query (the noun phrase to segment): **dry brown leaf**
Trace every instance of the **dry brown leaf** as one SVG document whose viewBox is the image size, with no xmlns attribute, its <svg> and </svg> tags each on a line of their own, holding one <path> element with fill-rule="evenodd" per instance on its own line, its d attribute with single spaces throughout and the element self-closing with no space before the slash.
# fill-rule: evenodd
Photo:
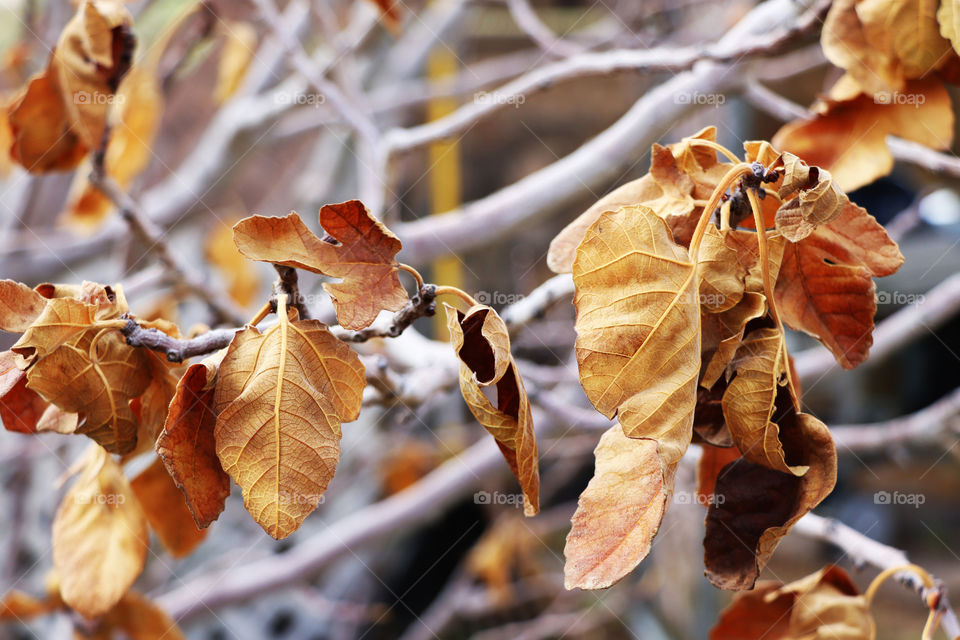
<svg viewBox="0 0 960 640">
<path fill-rule="evenodd" d="M 779 191 L 780 199 L 794 197 L 780 206 L 776 215 L 776 228 L 789 242 L 797 242 L 808 236 L 818 225 L 827 223 L 837 218 L 843 211 L 850 201 L 833 181 L 830 173 L 815 166 L 812 167 L 796 156 L 787 152 L 782 155 L 784 174 Z"/>
<path fill-rule="evenodd" d="M 46 304 L 47 300 L 37 292 L 22 284 L 11 280 L 0 280 L 0 331 L 5 331 L 13 333 L 24 333 L 42 312 Z"/>
<path fill-rule="evenodd" d="M 16 363 L 16 356 L 10 351 L 0 352 L 0 418 L 6 430 L 26 434 L 36 433 L 38 429 L 38 423 L 49 405 L 35 392 L 27 388 L 26 371 L 20 369 Z"/>
<path fill-rule="evenodd" d="M 219 61 L 217 82 L 214 94 L 216 101 L 220 104 L 225 103 L 239 89 L 254 55 L 258 39 L 257 32 L 253 25 L 247 22 L 232 21 L 227 23 L 221 21 L 225 38 Z"/>
<path fill-rule="evenodd" d="M 748 269 L 738 258 L 738 254 L 725 239 L 731 230 L 719 231 L 715 226 L 709 225 L 704 235 L 698 258 L 699 295 L 701 308 L 704 313 L 718 314 L 729 310 L 738 304 L 743 297 Z"/>
<path fill-rule="evenodd" d="M 88 0 L 79 6 L 76 13 L 64 28 L 45 71 L 33 77 L 23 92 L 10 106 L 9 115 L 14 140 L 13 157 L 32 173 L 74 168 L 89 150 L 98 149 L 102 145 L 110 108 L 115 101 L 115 93 L 121 79 L 130 67 L 135 41 L 131 30 L 132 18 L 122 3 L 114 0 Z"/>
<path fill-rule="evenodd" d="M 48 300 L 42 312 L 10 350 L 28 359 L 35 357 L 43 358 L 51 354 L 61 346 L 77 339 L 84 333 L 94 328 L 97 322 L 114 317 L 125 311 L 117 302 L 99 303 L 90 303 L 71 297 L 58 297 Z"/>
<path fill-rule="evenodd" d="M 697 465 L 697 480 L 696 487 L 697 503 L 706 506 L 715 501 L 714 493 L 717 480 L 725 466 L 741 457 L 740 451 L 734 446 L 723 447 L 704 445 L 702 449 L 702 453 Z"/>
<path fill-rule="evenodd" d="M 89 636 L 77 631 L 75 640 L 110 640 L 116 637 L 116 633 L 123 633 L 122 637 L 129 640 L 185 640 L 185 636 L 174 620 L 155 603 L 135 591 L 129 591 L 116 605 L 100 619 L 96 631 Z"/>
<path fill-rule="evenodd" d="M 190 366 L 178 383 L 175 396 L 171 402 L 163 430 L 156 442 L 156 448 L 175 484 L 181 491 L 198 527 L 204 528 L 219 517 L 230 490 L 229 476 L 225 473 L 217 456 L 214 435 L 216 416 L 214 401 L 217 367 L 216 362 L 207 360 Z"/>
<path fill-rule="evenodd" d="M 163 462 L 158 458 L 131 481 L 131 488 L 138 499 L 150 525 L 159 540 L 172 556 L 178 558 L 188 555 L 202 542 L 206 535 L 206 530 L 199 529 L 195 524 L 192 515 L 185 502 L 184 496 L 174 483 Z"/>
<path fill-rule="evenodd" d="M 136 418 L 128 403 L 143 393 L 151 382 L 150 356 L 143 350 L 128 346 L 119 331 L 111 329 L 84 332 L 78 341 L 62 345 L 31 367 L 27 373 L 28 387 L 65 411 L 82 414 L 86 419 L 77 431 L 90 437 L 110 452 L 123 454 L 132 452 L 136 446 L 138 430 Z"/>
<path fill-rule="evenodd" d="M 237 333 L 221 363 L 215 398 L 218 415 L 215 430 L 217 454 L 224 469 L 242 489 L 246 508 L 267 533 L 278 539 L 290 535 L 319 504 L 338 464 L 341 423 L 355 420 L 360 410 L 365 379 L 364 368 L 355 352 L 331 334 L 325 326 L 314 320 L 290 322 L 282 303 L 278 311 L 279 323 L 262 333 L 252 326 Z"/>
<path fill-rule="evenodd" d="M 599 200 L 569 224 L 551 241 L 547 258 L 548 267 L 556 273 L 568 273 L 572 272 L 577 249 L 587 230 L 603 213 L 653 200 L 661 196 L 662 191 L 652 175 L 648 173 L 642 177 L 621 186 Z"/>
<path fill-rule="evenodd" d="M 784 586 L 770 582 L 759 583 L 754 591 L 737 594 L 732 602 L 721 614 L 718 622 L 711 631 L 709 640 L 858 640 L 875 637 L 875 626 L 865 598 L 859 594 L 855 584 L 843 570 L 835 566 L 828 566 L 820 571 Z"/>
<path fill-rule="evenodd" d="M 751 332 L 741 344 L 730 366 L 737 372 L 728 384 L 722 400 L 723 412 L 732 438 L 746 460 L 786 473 L 802 475 L 807 471 L 807 467 L 788 463 L 780 437 L 780 427 L 774 420 L 777 398 L 782 392 L 791 393 L 786 389 L 788 364 L 786 360 L 785 335 L 777 328 L 762 328 Z"/>
<path fill-rule="evenodd" d="M 853 368 L 865 360 L 872 342 L 873 317 L 876 311 L 875 287 L 871 276 L 880 277 L 894 273 L 903 262 L 903 257 L 882 226 L 860 206 L 850 203 L 836 220 L 821 226 L 800 242 L 787 245 L 775 290 L 776 302 L 784 321 L 792 328 L 804 331 L 820 340 L 833 354 L 844 368 Z"/>
<path fill-rule="evenodd" d="M 821 45 L 825 55 L 833 64 L 846 70 L 867 94 L 872 95 L 877 93 L 898 91 L 903 88 L 904 78 L 903 69 L 892 51 L 880 50 L 870 44 L 856 9 L 858 0 L 836 0 L 831 6 L 824 23 L 821 35 Z"/>
<path fill-rule="evenodd" d="M 741 343 L 746 326 L 749 322 L 765 315 L 767 308 L 765 296 L 761 293 L 749 290 L 743 296 L 738 304 L 731 309 L 720 314 L 703 314 L 701 321 L 702 332 L 701 343 L 706 363 L 702 370 L 700 384 L 703 388 L 711 389 L 721 377 L 727 369 Z"/>
<path fill-rule="evenodd" d="M 37 423 L 36 428 L 38 432 L 54 432 L 64 434 L 71 434 L 76 433 L 79 423 L 79 415 L 75 413 L 67 412 L 52 404 L 48 404 L 45 410 Z"/>
<path fill-rule="evenodd" d="M 111 128 L 104 158 L 104 166 L 107 174 L 113 178 L 121 188 L 127 188 L 132 182 L 148 165 L 153 157 L 152 145 L 159 127 L 163 109 L 164 101 L 155 66 L 151 64 L 135 65 L 120 83 L 116 98 L 116 109 L 110 113 Z M 77 171 L 69 192 L 61 222 L 75 230 L 88 233 L 99 227 L 113 209 L 112 203 L 100 190 L 89 183 L 89 171 Z"/>
<path fill-rule="evenodd" d="M 576 348 L 581 384 L 594 407 L 609 418 L 618 414 L 625 433 L 630 437 L 645 437 L 658 439 L 665 466 L 677 462 L 690 442 L 700 360 L 700 312 L 695 286 L 695 270 L 686 250 L 674 243 L 667 223 L 645 207 L 633 207 L 603 214 L 588 230 L 577 254 L 574 271 L 577 340 Z"/>
<path fill-rule="evenodd" d="M 148 548 L 148 532 L 146 518 L 122 470 L 103 448 L 93 445 L 80 476 L 63 498 L 53 523 L 53 561 L 60 578 L 62 599 L 72 608 L 85 617 L 94 618 L 108 612 L 127 592 L 143 568 Z"/>
<path fill-rule="evenodd" d="M 940 0 L 859 0 L 856 4 L 856 13 L 862 25 L 863 33 L 873 49 L 897 59 L 906 78 L 919 78 L 932 74 L 943 63 L 951 45 L 941 36 L 936 16 Z"/>
<path fill-rule="evenodd" d="M 528 397 L 510 352 L 509 334 L 503 321 L 491 307 L 477 304 L 465 313 L 445 304 L 451 343 L 461 363 L 459 379 L 462 394 L 473 415 L 494 437 L 523 491 L 525 515 L 532 516 L 539 512 L 539 475 L 537 447 Z M 496 406 L 483 394 L 481 387 L 493 386 L 496 390 Z"/>
<path fill-rule="evenodd" d="M 397 311 L 407 303 L 408 297 L 399 279 L 395 257 L 401 248 L 400 240 L 371 215 L 361 202 L 354 200 L 339 204 L 323 206 L 320 211 L 320 224 L 330 236 L 321 240 L 310 232 L 295 212 L 283 218 L 248 217 L 234 226 L 234 239 L 240 251 L 251 259 L 303 269 L 342 279 L 337 283 L 324 283 L 324 288 L 333 299 L 340 325 L 346 329 L 359 330 L 370 325 L 381 310 Z"/>
<path fill-rule="evenodd" d="M 261 279 L 251 263 L 240 252 L 233 240 L 233 225 L 227 221 L 218 224 L 208 236 L 205 245 L 205 253 L 208 260 L 216 269 L 219 275 L 225 282 L 227 291 L 231 298 L 239 305 L 245 308 L 251 305 L 261 289 Z"/>
<path fill-rule="evenodd" d="M 648 554 L 668 505 L 673 488 L 676 464 L 663 472 L 656 440 L 626 438 L 620 425 L 614 425 L 602 437 L 595 451 L 596 462 L 594 475 L 580 497 L 564 550 L 566 561 L 564 569 L 566 588 L 597 589 L 609 587 L 635 568 Z"/>
<path fill-rule="evenodd" d="M 836 480 L 836 451 L 827 426 L 812 416 L 788 412 L 779 422 L 789 457 L 810 468 L 801 478 L 740 459 L 726 465 L 717 477 L 714 493 L 716 500 L 708 506 L 704 543 L 706 576 L 718 588 L 739 590 L 752 588 L 760 571 L 766 564 L 778 544 L 797 520 L 810 511 L 832 491 Z"/>
<path fill-rule="evenodd" d="M 899 93 L 886 95 L 885 101 L 866 95 L 860 95 L 843 101 L 827 100 L 811 118 L 788 123 L 777 132 L 772 141 L 776 148 L 793 153 L 808 163 L 829 170 L 838 187 L 848 192 L 889 174 L 893 167 L 893 158 L 886 145 L 886 136 L 895 135 L 935 149 L 948 149 L 952 143 L 954 118 L 948 93 L 937 78 L 909 81 Z"/>
<path fill-rule="evenodd" d="M 61 608 L 63 604 L 59 597 L 53 596 L 42 599 L 37 598 L 18 590 L 10 590 L 0 600 L 0 622 L 8 623 L 17 622 L 22 623 L 28 619 L 52 613 Z"/>
<path fill-rule="evenodd" d="M 942 1 L 936 15 L 940 30 L 940 34 L 945 38 L 951 42 L 955 52 L 960 53 L 960 7 L 958 7 L 956 2 L 946 1 Z"/>
</svg>

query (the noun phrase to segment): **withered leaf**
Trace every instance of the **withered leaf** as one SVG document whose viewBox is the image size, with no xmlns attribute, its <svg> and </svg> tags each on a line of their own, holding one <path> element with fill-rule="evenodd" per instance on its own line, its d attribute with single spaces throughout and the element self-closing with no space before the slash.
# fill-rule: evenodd
<svg viewBox="0 0 960 640">
<path fill-rule="evenodd" d="M 690 440 L 700 360 L 700 317 L 694 267 L 686 250 L 675 244 L 666 222 L 644 207 L 625 208 L 603 214 L 589 229 L 577 253 L 574 271 L 577 340 L 576 350 L 581 382 L 588 398 L 600 412 L 611 418 L 618 413 L 625 434 L 630 437 L 648 437 L 660 440 L 660 452 L 666 466 L 678 461 Z"/>
<path fill-rule="evenodd" d="M 164 427 L 156 443 L 156 448 L 176 486 L 180 489 L 198 527 L 204 528 L 219 517 L 230 490 L 229 476 L 224 472 L 216 452 L 214 430 L 216 422 L 215 399 L 215 386 L 217 374 L 217 364 L 211 360 L 190 366 L 179 381 L 174 398 L 171 402 Z"/>
<path fill-rule="evenodd" d="M 207 258 L 223 280 L 228 294 L 239 305 L 244 308 L 251 305 L 261 288 L 261 280 L 252 263 L 243 257 L 233 240 L 233 232 L 232 225 L 220 223 L 210 233 L 205 244 L 205 253 Z"/>
<path fill-rule="evenodd" d="M 860 0 L 856 5 L 856 13 L 863 26 L 863 32 L 874 50 L 884 52 L 898 61 L 906 78 L 917 78 L 929 75 L 941 65 L 950 49 L 950 43 L 941 37 L 936 15 L 940 0 Z"/>
<path fill-rule="evenodd" d="M 185 502 L 184 496 L 177 487 L 161 460 L 157 458 L 153 463 L 135 477 L 131 482 L 131 488 L 138 499 L 150 525 L 160 541 L 173 557 L 183 557 L 189 554 L 202 542 L 206 535 L 206 531 L 195 526 L 192 515 Z"/>
<path fill-rule="evenodd" d="M 22 622 L 28 619 L 52 613 L 63 607 L 63 601 L 57 596 L 49 596 L 43 599 L 37 598 L 19 590 L 10 590 L 0 600 L 0 622 Z"/>
<path fill-rule="evenodd" d="M 53 555 L 54 565 L 60 577 L 62 598 L 73 609 L 89 619 L 99 616 L 111 609 L 129 589 L 143 568 L 148 548 L 148 532 L 146 518 L 122 470 L 103 448 L 93 445 L 80 476 L 63 498 L 53 523 Z"/>
<path fill-rule="evenodd" d="M 356 330 L 369 326 L 381 310 L 397 311 L 407 303 L 408 297 L 400 282 L 395 257 L 401 248 L 400 240 L 370 214 L 361 202 L 355 200 L 327 206 L 320 209 L 320 223 L 330 236 L 321 240 L 308 230 L 295 212 L 281 218 L 253 216 L 240 221 L 234 226 L 234 239 L 241 252 L 251 259 L 303 269 L 342 279 L 337 283 L 324 283 L 324 288 L 333 299 L 340 325 L 347 329 Z"/>
<path fill-rule="evenodd" d="M 35 433 L 38 429 L 38 424 L 49 404 L 35 392 L 27 387 L 26 372 L 17 367 L 15 355 L 11 351 L 0 352 L 0 420 L 6 430 L 26 434 Z"/>
<path fill-rule="evenodd" d="M 222 22 L 223 26 L 224 41 L 219 61 L 217 81 L 214 93 L 215 98 L 219 104 L 225 103 L 239 89 L 256 51 L 258 38 L 256 28 L 249 22 L 230 21 Z"/>
<path fill-rule="evenodd" d="M 780 420 L 781 431 L 789 441 L 785 447 L 790 457 L 810 469 L 801 477 L 773 470 L 740 458 L 730 463 L 718 474 L 714 489 L 715 501 L 708 506 L 704 543 L 706 576 L 718 588 L 739 590 L 751 588 L 781 539 L 786 535 L 795 522 L 821 502 L 833 489 L 836 479 L 836 451 L 828 429 L 824 424 L 809 414 L 789 413 Z"/>
<path fill-rule="evenodd" d="M 215 397 L 218 413 L 215 429 L 217 454 L 224 469 L 242 489 L 246 508 L 267 533 L 278 539 L 291 534 L 319 504 L 337 466 L 342 423 L 355 420 L 360 410 L 365 379 L 364 368 L 355 352 L 335 337 L 319 321 L 289 321 L 282 302 L 278 311 L 279 323 L 262 333 L 252 326 L 237 333 L 221 363 Z"/>
<path fill-rule="evenodd" d="M 812 118 L 788 123 L 777 132 L 772 141 L 776 148 L 793 153 L 810 164 L 829 170 L 839 188 L 849 192 L 890 173 L 894 160 L 886 145 L 887 135 L 896 135 L 935 149 L 948 149 L 952 141 L 954 119 L 949 96 L 938 78 L 909 81 L 895 99 L 876 100 L 870 95 L 861 95 L 841 100 L 828 100 L 816 108 L 816 113 Z"/>
<path fill-rule="evenodd" d="M 858 0 L 837 0 L 831 4 L 821 32 L 821 45 L 826 58 L 835 65 L 846 70 L 866 93 L 872 96 L 879 92 L 891 92 L 901 90 L 904 82 L 903 70 L 893 52 L 886 49 L 877 49 L 868 40 L 857 11 Z"/>
<path fill-rule="evenodd" d="M 64 28 L 45 71 L 33 77 L 23 92 L 10 106 L 9 115 L 14 140 L 13 157 L 32 173 L 74 168 L 90 150 L 98 149 L 102 144 L 109 111 L 120 80 L 129 69 L 135 43 L 131 28 L 132 18 L 122 3 L 114 0 L 87 0 L 79 5 L 76 13 Z"/>
<path fill-rule="evenodd" d="M 872 276 L 880 277 L 894 273 L 903 262 L 903 256 L 881 225 L 861 207 L 849 202 L 838 219 L 819 227 L 803 240 L 787 245 L 775 290 L 776 302 L 783 319 L 790 327 L 813 335 L 831 351 L 844 368 L 853 368 L 865 360 L 872 342 L 873 319 L 876 309 Z"/>
<path fill-rule="evenodd" d="M 676 463 L 665 472 L 662 468 L 656 440 L 632 439 L 625 436 L 620 425 L 614 425 L 602 437 L 595 451 L 596 462 L 594 475 L 580 497 L 564 550 L 566 561 L 564 569 L 566 588 L 598 589 L 609 587 L 635 568 L 647 555 L 667 509 L 676 469 Z"/>
<path fill-rule="evenodd" d="M 702 447 L 702 453 L 697 465 L 697 477 L 696 492 L 698 497 L 697 502 L 705 506 L 715 501 L 715 488 L 718 477 L 724 468 L 730 463 L 741 457 L 740 451 L 734 446 L 724 447 L 705 445 Z"/>
<path fill-rule="evenodd" d="M 111 640 L 118 633 L 130 640 L 185 640 L 185 636 L 174 620 L 155 603 L 135 591 L 129 591 L 117 604 L 100 619 L 93 635 L 88 636 L 78 632 L 76 636 L 77 640 Z"/>
<path fill-rule="evenodd" d="M 783 391 L 790 393 L 786 388 L 788 366 L 783 332 L 775 328 L 762 328 L 751 332 L 741 344 L 731 365 L 737 373 L 729 383 L 722 399 L 723 412 L 732 437 L 737 447 L 747 460 L 785 473 L 801 475 L 807 471 L 806 467 L 787 464 L 780 436 L 780 427 L 774 420 L 777 396 Z"/>
<path fill-rule="evenodd" d="M 855 584 L 843 570 L 835 566 L 829 566 L 817 572 L 787 585 L 769 582 L 759 583 L 754 591 L 737 594 L 733 602 L 721 613 L 720 618 L 710 634 L 710 640 L 813 640 L 874 638 L 875 626 L 865 598 L 859 594 Z"/>
<path fill-rule="evenodd" d="M 10 350 L 28 359 L 36 356 L 40 358 L 48 356 L 62 345 L 77 339 L 84 333 L 92 329 L 97 322 L 116 316 L 120 310 L 115 303 L 89 303 L 79 299 L 70 297 L 58 297 L 48 300 L 42 312 Z"/>
<path fill-rule="evenodd" d="M 782 198 L 794 197 L 780 206 L 777 212 L 776 221 L 777 230 L 789 241 L 796 242 L 808 236 L 818 225 L 827 223 L 837 218 L 849 202 L 847 196 L 834 183 L 830 173 L 817 167 L 811 167 L 790 152 L 782 155 L 784 166 L 784 177 L 778 194 Z"/>
<path fill-rule="evenodd" d="M 0 331 L 5 331 L 13 333 L 24 333 L 42 312 L 47 301 L 43 296 L 23 284 L 10 280 L 0 280 Z"/>
<path fill-rule="evenodd" d="M 537 447 L 528 397 L 510 352 L 509 334 L 503 321 L 490 306 L 476 305 L 464 313 L 445 303 L 448 328 L 453 348 L 461 362 L 459 379 L 462 395 L 472 413 L 495 439 L 523 491 L 525 515 L 532 516 L 539 512 L 539 475 Z M 484 394 L 481 388 L 490 386 L 496 388 L 496 407 Z"/>
<path fill-rule="evenodd" d="M 729 310 L 738 304 L 744 295 L 747 268 L 739 259 L 737 253 L 726 240 L 726 236 L 730 234 L 732 230 L 719 231 L 715 226 L 709 225 L 704 236 L 698 258 L 699 296 L 701 309 L 706 313 L 720 313 Z"/>
<path fill-rule="evenodd" d="M 42 358 L 27 372 L 27 386 L 65 411 L 85 415 L 85 421 L 77 432 L 87 435 L 109 451 L 115 453 L 128 453 L 135 448 L 137 440 L 137 420 L 129 405 L 130 400 L 139 396 L 146 390 L 151 381 L 149 357 L 143 350 L 128 346 L 119 331 L 108 329 L 83 333 L 78 341 L 60 346 L 51 354 Z"/>
</svg>

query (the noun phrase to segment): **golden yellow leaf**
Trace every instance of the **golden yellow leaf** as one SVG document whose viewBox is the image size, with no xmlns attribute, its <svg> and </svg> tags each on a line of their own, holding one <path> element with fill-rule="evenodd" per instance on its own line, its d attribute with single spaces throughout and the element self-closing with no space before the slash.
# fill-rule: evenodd
<svg viewBox="0 0 960 640">
<path fill-rule="evenodd" d="M 88 151 L 70 127 L 65 108 L 59 89 L 54 79 L 45 72 L 33 76 L 26 85 L 11 102 L 7 110 L 12 139 L 11 157 L 28 171 L 34 173 L 72 169 L 80 163 Z"/>
<path fill-rule="evenodd" d="M 381 310 L 397 311 L 407 303 L 408 297 L 399 279 L 395 257 L 402 247 L 399 239 L 371 215 L 361 202 L 354 200 L 339 204 L 323 206 L 320 211 L 320 223 L 330 236 L 321 240 L 310 232 L 295 212 L 283 218 L 248 217 L 234 226 L 234 239 L 240 251 L 251 259 L 303 269 L 342 279 L 337 283 L 324 283 L 324 288 L 333 299 L 340 325 L 346 329 L 357 330 L 369 326 Z"/>
<path fill-rule="evenodd" d="M 781 199 L 793 198 L 782 203 L 776 214 L 776 228 L 790 242 L 796 242 L 806 237 L 820 224 L 824 224 L 837 218 L 850 201 L 833 181 L 830 173 L 815 166 L 810 166 L 793 154 L 786 152 L 782 155 L 784 174 L 778 193 Z"/>
<path fill-rule="evenodd" d="M 700 360 L 700 315 L 694 266 L 686 250 L 675 244 L 666 222 L 644 207 L 627 207 L 602 215 L 588 230 L 577 254 L 574 271 L 577 340 L 576 348 L 581 384 L 596 409 L 610 418 L 618 414 L 626 436 L 657 438 L 665 465 L 677 462 L 690 442 Z"/>
<path fill-rule="evenodd" d="M 703 388 L 710 389 L 724 373 L 741 343 L 746 325 L 749 321 L 762 317 L 767 311 L 766 299 L 761 292 L 747 291 L 736 306 L 725 312 L 718 314 L 703 314 L 701 322 L 702 334 L 701 343 L 706 364 L 703 368 L 700 383 Z"/>
<path fill-rule="evenodd" d="M 595 452 L 596 463 L 594 475 L 580 497 L 564 550 L 566 561 L 564 569 L 566 588 L 597 589 L 609 587 L 635 568 L 649 552 L 654 538 L 658 531 L 672 494 L 676 464 L 662 470 L 657 441 L 627 438 L 618 423 L 603 434 Z"/>
<path fill-rule="evenodd" d="M 247 307 L 251 305 L 260 290 L 261 280 L 250 262 L 240 252 L 233 240 L 233 225 L 229 223 L 219 223 L 209 235 L 205 243 L 205 252 L 208 259 L 226 283 L 227 293 L 242 307 Z"/>
<path fill-rule="evenodd" d="M 836 0 L 832 4 L 825 20 L 821 34 L 821 43 L 825 56 L 835 65 L 847 71 L 864 91 L 871 96 L 880 92 L 891 92 L 901 90 L 905 79 L 903 70 L 893 51 L 886 49 L 878 49 L 869 42 L 856 8 L 858 0 Z"/>
<path fill-rule="evenodd" d="M 954 118 L 948 93 L 937 78 L 909 81 L 898 94 L 887 93 L 883 101 L 863 94 L 841 101 L 827 100 L 810 119 L 794 121 L 783 126 L 772 139 L 773 145 L 779 149 L 793 153 L 808 163 L 830 171 L 836 184 L 845 191 L 849 192 L 890 173 L 893 167 L 893 158 L 886 145 L 886 136 L 895 135 L 935 149 L 948 149 L 952 143 Z"/>
<path fill-rule="evenodd" d="M 91 304 L 75 298 L 55 298 L 48 300 L 42 312 L 10 350 L 28 359 L 46 357 L 66 343 L 77 339 L 82 334 L 92 329 L 98 321 L 107 319 L 117 314 L 119 310 L 114 304 Z"/>
<path fill-rule="evenodd" d="M 195 524 L 181 492 L 174 483 L 163 462 L 158 458 L 131 481 L 131 488 L 138 499 L 152 529 L 160 541 L 173 557 L 183 557 L 189 554 L 202 542 L 206 535 L 206 530 L 199 529 Z"/>
<path fill-rule="evenodd" d="M 246 508 L 267 533 L 278 539 L 291 534 L 319 504 L 338 464 L 341 423 L 355 420 L 360 410 L 365 379 L 364 368 L 355 352 L 331 334 L 325 326 L 314 320 L 290 322 L 282 301 L 278 310 L 279 323 L 262 333 L 252 326 L 236 334 L 221 364 L 215 397 L 218 414 L 215 430 L 217 453 L 224 469 L 242 489 Z"/>
<path fill-rule="evenodd" d="M 93 445 L 80 476 L 66 494 L 57 511 L 53 525 L 53 561 L 61 582 L 61 594 L 65 603 L 84 616 L 92 619 L 109 611 L 127 592 L 143 568 L 148 548 L 148 534 L 146 518 L 122 470 L 103 448 Z"/>
<path fill-rule="evenodd" d="M 217 372 L 217 363 L 211 359 L 191 365 L 177 384 L 176 394 L 171 402 L 164 427 L 156 443 L 157 450 L 175 484 L 181 491 L 198 527 L 205 528 L 219 516 L 230 491 L 230 481 L 217 456 L 214 435 L 216 416 L 214 400 Z"/>
<path fill-rule="evenodd" d="M 742 264 L 735 250 L 729 246 L 726 237 L 732 230 L 719 231 L 715 226 L 709 225 L 704 235 L 698 258 L 699 297 L 701 309 L 706 313 L 721 313 L 731 309 L 739 303 L 744 295 L 747 267 Z"/>
<path fill-rule="evenodd" d="M 523 491 L 525 515 L 532 516 L 539 512 L 539 472 L 537 447 L 528 397 L 510 352 L 509 334 L 503 321 L 490 306 L 475 305 L 465 313 L 445 304 L 448 328 L 454 350 L 461 362 L 459 378 L 462 395 L 472 413 L 495 439 Z M 494 386 L 497 393 L 496 407 L 483 393 L 481 386 Z"/>
<path fill-rule="evenodd" d="M 780 439 L 780 429 L 774 417 L 778 395 L 791 393 L 787 387 L 787 367 L 784 333 L 775 328 L 762 328 L 751 332 L 741 344 L 731 365 L 736 372 L 734 378 L 729 382 L 722 401 L 724 415 L 734 442 L 747 460 L 786 473 L 801 475 L 807 471 L 806 467 L 788 463 Z"/>
<path fill-rule="evenodd" d="M 86 419 L 77 432 L 88 436 L 113 453 L 127 454 L 135 448 L 137 440 L 137 420 L 128 403 L 143 393 L 151 382 L 150 356 L 143 350 L 128 346 L 119 331 L 111 329 L 84 332 L 77 341 L 62 345 L 31 367 L 27 373 L 28 387 L 65 411 L 82 414 Z"/>
<path fill-rule="evenodd" d="M 955 51 L 960 53 L 960 8 L 955 1 L 949 0 L 942 1 L 936 15 L 940 30 L 940 34 L 945 38 L 950 41 Z"/>
<path fill-rule="evenodd" d="M 214 94 L 217 102 L 223 104 L 239 89 L 248 68 L 254 56 L 258 38 L 256 29 L 248 22 L 231 21 L 223 23 L 223 31 L 225 35 L 225 39 L 219 62 L 217 83 Z"/>
</svg>

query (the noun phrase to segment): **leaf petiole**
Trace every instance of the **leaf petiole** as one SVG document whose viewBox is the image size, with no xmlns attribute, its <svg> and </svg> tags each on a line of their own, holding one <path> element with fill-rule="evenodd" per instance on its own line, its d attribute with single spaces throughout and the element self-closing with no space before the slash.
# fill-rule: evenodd
<svg viewBox="0 0 960 640">
<path fill-rule="evenodd" d="M 272 312 L 272 306 L 270 302 L 266 302 L 256 314 L 247 324 L 250 326 L 255 326 L 261 322 L 264 318 Z M 277 299 L 278 309 L 279 307 L 279 301 L 280 295 Z M 285 294 L 281 294 L 282 295 L 285 299 Z"/>
<path fill-rule="evenodd" d="M 460 289 L 452 286 L 437 286 L 435 294 L 437 298 L 442 295 L 452 295 L 458 297 L 470 307 L 478 305 L 478 303 L 471 295 Z"/>
<path fill-rule="evenodd" d="M 710 148 L 714 150 L 727 158 L 735 164 L 742 162 L 735 154 L 724 146 L 711 140 L 708 140 L 700 138 L 686 138 L 682 140 L 692 146 L 698 146 Z"/>
</svg>

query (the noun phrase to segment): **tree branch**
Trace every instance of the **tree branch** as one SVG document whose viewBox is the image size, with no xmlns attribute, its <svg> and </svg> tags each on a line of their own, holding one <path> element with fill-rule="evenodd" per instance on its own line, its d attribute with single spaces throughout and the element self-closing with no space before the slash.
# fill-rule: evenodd
<svg viewBox="0 0 960 640">
<path fill-rule="evenodd" d="M 222 299 L 213 293 L 202 279 L 192 273 L 188 267 L 174 255 L 163 236 L 163 232 L 144 215 L 139 206 L 104 170 L 102 153 L 98 153 L 89 179 L 91 184 L 107 197 L 118 210 L 134 235 L 144 246 L 147 252 L 154 254 L 176 281 L 192 294 L 203 300 L 215 315 L 218 322 L 243 324 L 243 315 L 233 304 Z"/>
<path fill-rule="evenodd" d="M 222 329 L 210 331 L 191 339 L 180 339 L 174 338 L 156 329 L 144 329 L 132 319 L 128 319 L 127 324 L 121 331 L 130 346 L 147 348 L 164 353 L 169 362 L 181 362 L 192 357 L 204 355 L 228 347 L 238 329 Z"/>
</svg>

